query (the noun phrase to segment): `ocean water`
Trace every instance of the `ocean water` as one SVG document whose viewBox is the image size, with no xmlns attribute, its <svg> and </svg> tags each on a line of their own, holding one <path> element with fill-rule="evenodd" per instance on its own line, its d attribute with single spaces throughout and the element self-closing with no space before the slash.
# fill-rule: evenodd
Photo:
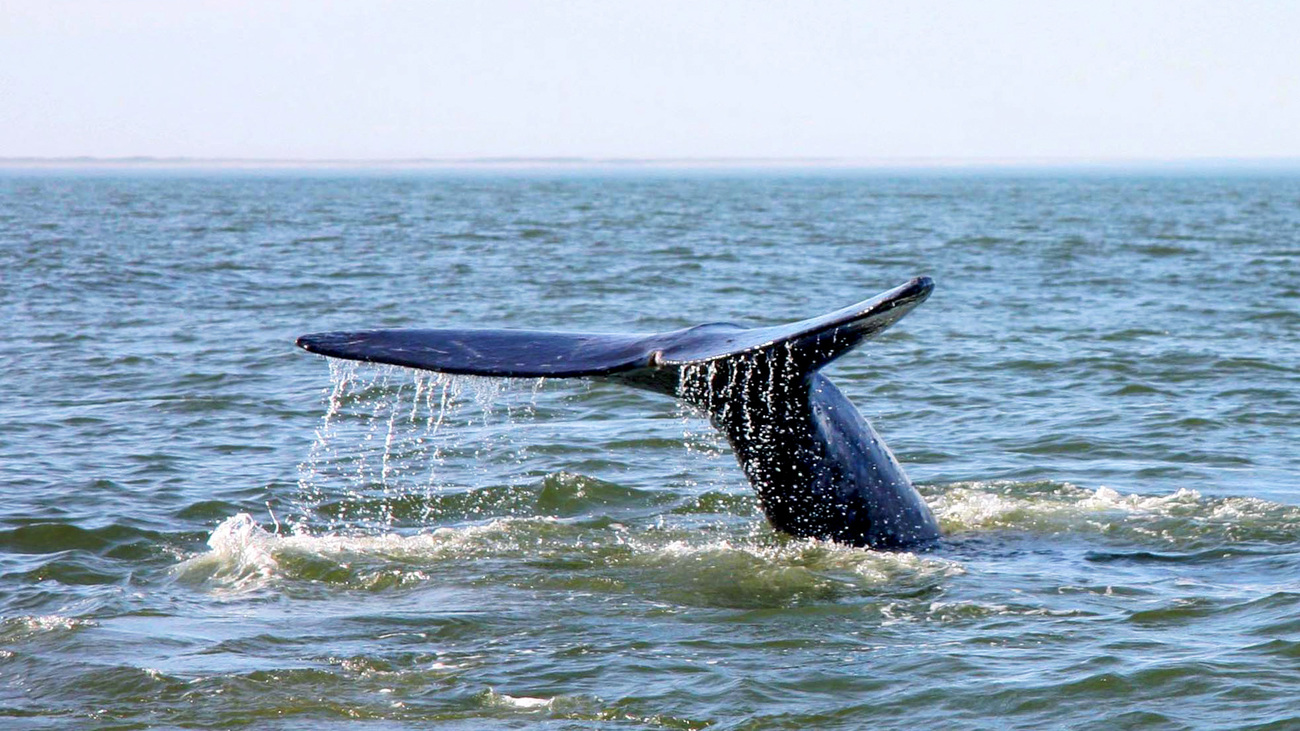
<svg viewBox="0 0 1300 731">
<path fill-rule="evenodd" d="M 7 729 L 172 728 L 1042 729 L 1300 729 L 1300 176 L 702 172 L 352 173 L 293 172 L 73 173 L 8 171 L 0 175 L 0 428 L 0 726 Z M 719 320 L 772 325 L 844 307 L 922 273 L 936 278 L 934 296 L 882 337 L 840 360 L 827 371 L 894 449 L 943 524 L 945 540 L 922 552 L 880 552 L 788 538 L 769 529 L 727 446 L 698 415 L 657 395 L 586 381 L 494 381 L 331 362 L 293 347 L 295 336 L 319 330 L 385 327 L 503 327 L 652 332 Z"/>
</svg>

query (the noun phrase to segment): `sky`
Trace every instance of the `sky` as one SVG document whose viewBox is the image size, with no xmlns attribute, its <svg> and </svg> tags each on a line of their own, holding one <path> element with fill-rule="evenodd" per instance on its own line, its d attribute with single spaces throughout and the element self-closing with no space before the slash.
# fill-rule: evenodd
<svg viewBox="0 0 1300 731">
<path fill-rule="evenodd" d="M 642 2 L 610 0 L 421 2 L 296 0 L 0 0 L 0 157 L 134 156 L 297 160 L 519 157 L 642 158 L 822 158 L 871 161 L 966 160 L 970 161 L 1300 159 L 1300 2 L 1283 1 L 897 2 L 659 0 Z"/>
</svg>

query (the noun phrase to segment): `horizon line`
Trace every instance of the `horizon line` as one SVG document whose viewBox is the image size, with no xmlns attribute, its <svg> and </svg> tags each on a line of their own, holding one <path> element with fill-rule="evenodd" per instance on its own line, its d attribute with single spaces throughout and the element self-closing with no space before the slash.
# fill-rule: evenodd
<svg viewBox="0 0 1300 731">
<path fill-rule="evenodd" d="M 303 158 L 164 156 L 139 155 L 125 156 L 0 156 L 0 168 L 124 168 L 197 169 L 206 168 L 249 169 L 458 169 L 641 168 L 691 169 L 763 168 L 784 169 L 875 170 L 1051 169 L 1056 168 L 1114 169 L 1189 168 L 1279 169 L 1300 168 L 1300 156 L 1282 157 L 863 157 L 808 156 L 666 156 L 662 157 L 612 156 L 523 156 L 515 155 L 451 157 Z"/>
</svg>

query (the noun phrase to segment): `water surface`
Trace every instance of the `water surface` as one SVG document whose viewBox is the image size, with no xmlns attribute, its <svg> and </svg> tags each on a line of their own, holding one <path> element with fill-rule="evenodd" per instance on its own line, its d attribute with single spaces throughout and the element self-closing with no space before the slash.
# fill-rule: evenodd
<svg viewBox="0 0 1300 731">
<path fill-rule="evenodd" d="M 0 725 L 16 728 L 593 728 L 1300 728 L 1300 451 L 1300 177 L 743 174 L 5 174 L 0 178 L 0 352 L 5 388 L 0 421 Z M 652 332 L 723 320 L 765 325 L 813 316 L 858 301 L 922 273 L 938 281 L 931 299 L 887 334 L 834 364 L 831 375 L 889 442 L 937 513 L 948 537 L 932 551 L 890 554 L 786 538 L 769 529 L 727 447 L 702 420 L 667 399 L 602 383 L 438 378 L 399 369 L 341 366 L 293 348 L 296 335 L 327 329 L 456 326 Z"/>
</svg>

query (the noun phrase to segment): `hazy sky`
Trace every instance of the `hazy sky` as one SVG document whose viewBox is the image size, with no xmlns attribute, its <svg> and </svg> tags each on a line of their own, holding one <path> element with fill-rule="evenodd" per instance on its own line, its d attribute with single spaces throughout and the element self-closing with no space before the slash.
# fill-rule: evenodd
<svg viewBox="0 0 1300 731">
<path fill-rule="evenodd" d="M 456 158 L 482 156 L 959 158 L 996 159 L 1300 158 L 1300 2 L 1130 0 L 1125 2 L 867 2 L 565 1 L 365 2 L 201 0 L 0 0 L 0 156 L 172 156 L 266 158 Z"/>
</svg>

